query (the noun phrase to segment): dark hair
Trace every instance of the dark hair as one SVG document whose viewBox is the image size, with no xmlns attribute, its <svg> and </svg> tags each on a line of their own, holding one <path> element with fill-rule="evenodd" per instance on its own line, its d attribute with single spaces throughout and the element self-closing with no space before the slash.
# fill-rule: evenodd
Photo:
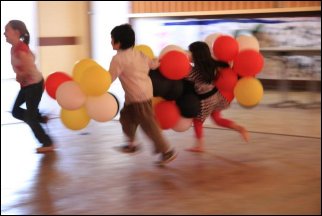
<svg viewBox="0 0 322 216">
<path fill-rule="evenodd" d="M 30 40 L 30 36 L 29 31 L 28 31 L 26 26 L 25 23 L 19 20 L 10 20 L 8 24 L 10 25 L 12 29 L 17 30 L 20 32 L 20 38 L 25 44 L 29 45 Z"/>
<path fill-rule="evenodd" d="M 229 67 L 229 64 L 225 62 L 221 61 L 214 60 L 211 55 L 210 50 L 206 42 L 198 41 L 194 42 L 189 45 L 189 51 L 191 52 L 193 61 L 194 62 L 194 66 L 200 73 L 200 77 L 204 82 L 208 83 L 212 83 L 214 80 L 216 76 L 217 68 L 220 67 Z"/>
<path fill-rule="evenodd" d="M 113 28 L 113 29 L 111 32 L 111 36 L 113 39 L 115 43 L 120 42 L 120 49 L 124 50 L 134 46 L 135 44 L 135 34 L 130 24 L 123 24 Z"/>
</svg>

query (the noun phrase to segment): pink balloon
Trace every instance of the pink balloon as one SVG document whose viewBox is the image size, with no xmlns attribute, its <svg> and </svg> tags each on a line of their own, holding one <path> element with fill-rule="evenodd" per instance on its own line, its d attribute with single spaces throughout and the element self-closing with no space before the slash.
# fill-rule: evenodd
<svg viewBox="0 0 322 216">
<path fill-rule="evenodd" d="M 177 132 L 183 132 L 189 129 L 192 125 L 192 120 L 191 118 L 187 118 L 181 117 L 177 123 L 174 127 L 172 127 L 173 130 Z"/>
<path fill-rule="evenodd" d="M 80 108 L 84 105 L 86 100 L 86 96 L 82 91 L 79 85 L 74 81 L 69 81 L 62 83 L 58 88 L 56 92 L 56 96 L 58 104 L 63 108 L 67 110 L 75 110 Z"/>
<path fill-rule="evenodd" d="M 54 99 L 56 99 L 56 92 L 58 87 L 63 83 L 67 81 L 71 81 L 72 79 L 72 77 L 66 73 L 64 72 L 58 72 L 58 71 L 51 74 L 46 78 L 45 85 L 46 93 L 47 91 L 48 95 Z"/>
<path fill-rule="evenodd" d="M 178 51 L 184 53 L 185 53 L 184 49 L 176 45 L 168 45 L 162 49 L 159 55 L 159 59 L 160 59 L 167 53 L 171 51 Z"/>
<path fill-rule="evenodd" d="M 96 96 L 88 97 L 86 101 L 85 106 L 88 116 L 96 121 L 101 122 L 106 122 L 112 120 L 116 115 L 118 111 L 119 106 L 118 102 L 115 97 L 111 94 L 107 92 L 100 96 Z"/>
<path fill-rule="evenodd" d="M 252 50 L 259 51 L 259 43 L 255 36 L 248 35 L 241 35 L 237 37 L 236 40 L 238 42 L 239 46 L 239 52 L 243 51 L 244 50 L 250 49 Z"/>
</svg>

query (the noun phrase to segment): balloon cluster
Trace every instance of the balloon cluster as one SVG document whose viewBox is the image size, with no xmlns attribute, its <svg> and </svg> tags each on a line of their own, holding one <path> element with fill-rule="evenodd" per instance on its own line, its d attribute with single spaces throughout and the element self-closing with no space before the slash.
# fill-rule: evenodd
<svg viewBox="0 0 322 216">
<path fill-rule="evenodd" d="M 153 103 L 155 111 L 155 116 L 162 130 L 171 128 L 177 131 L 185 131 L 192 125 L 192 118 L 196 117 L 200 110 L 200 100 L 195 93 L 193 84 L 183 80 L 189 73 L 191 69 L 188 53 L 181 48 L 175 45 L 168 45 L 159 54 L 160 66 L 158 70 L 151 70 L 149 74 L 153 84 L 153 93 L 155 97 Z M 252 107 L 257 105 L 263 97 L 263 87 L 261 83 L 255 76 L 262 70 L 264 63 L 263 57 L 259 52 L 259 44 L 256 38 L 252 36 L 241 35 L 235 39 L 230 36 L 218 34 L 212 34 L 207 37 L 206 41 L 211 51 L 213 58 L 222 61 L 228 62 L 231 67 L 220 70 L 214 84 L 223 95 L 231 102 L 236 96 L 237 103 L 245 107 Z"/>
<path fill-rule="evenodd" d="M 190 94 L 184 78 L 189 75 L 191 68 L 189 57 L 183 49 L 175 45 L 167 45 L 160 53 L 159 57 L 160 65 L 158 69 L 154 70 L 150 70 L 149 74 L 153 85 L 153 93 L 154 97 L 152 101 L 155 113 L 155 117 L 159 125 L 163 129 L 172 129 L 178 132 L 182 132 L 188 130 L 192 124 L 192 118 L 196 116 L 200 109 L 200 102 L 194 94 Z"/>
<path fill-rule="evenodd" d="M 255 37 L 247 35 L 238 36 L 236 39 L 230 36 L 224 35 L 216 35 L 216 37 L 213 36 L 212 51 L 214 58 L 222 61 L 229 62 L 232 67 L 219 71 L 219 75 L 215 82 L 215 84 L 224 96 L 230 100 L 236 97 L 237 102 L 244 107 L 254 107 L 259 103 L 263 95 L 263 87 L 260 81 L 254 77 L 262 70 L 264 63 L 264 59 L 259 50 L 259 43 Z"/>
<path fill-rule="evenodd" d="M 45 88 L 49 96 L 57 101 L 61 107 L 60 118 L 63 124 L 68 128 L 72 130 L 79 130 L 85 128 L 89 123 L 91 119 L 100 122 L 105 122 L 113 119 L 118 112 L 119 108 L 119 105 L 116 97 L 107 91 L 111 84 L 111 78 L 110 73 L 101 67 L 101 66 L 91 59 L 83 59 L 75 63 L 72 74 L 72 76 L 64 72 L 54 72 L 48 76 L 45 82 Z"/>
<path fill-rule="evenodd" d="M 153 87 L 153 96 L 152 103 L 155 113 L 155 117 L 159 125 L 163 129 L 169 129 L 171 128 L 176 131 L 184 131 L 191 127 L 192 121 L 190 118 L 181 117 L 180 110 L 174 101 L 182 95 L 184 88 L 182 79 L 190 73 L 190 65 L 189 60 L 183 49 L 175 45 L 169 45 L 162 50 L 159 56 L 160 65 L 159 69 L 154 70 L 150 70 L 149 75 L 152 81 Z M 137 45 L 133 48 L 140 51 L 151 59 L 155 57 L 152 50 L 148 45 Z"/>
</svg>

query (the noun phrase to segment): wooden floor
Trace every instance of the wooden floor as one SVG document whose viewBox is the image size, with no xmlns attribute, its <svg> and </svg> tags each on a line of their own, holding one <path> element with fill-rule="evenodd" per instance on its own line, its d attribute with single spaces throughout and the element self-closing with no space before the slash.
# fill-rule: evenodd
<svg viewBox="0 0 322 216">
<path fill-rule="evenodd" d="M 48 124 L 47 129 L 54 139 L 57 147 L 56 152 L 44 155 L 34 153 L 38 145 L 27 125 L 18 121 L 1 125 L 1 214 L 29 215 L 34 214 L 186 214 L 277 214 L 321 215 L 321 108 L 303 109 L 294 107 L 286 108 L 271 108 L 271 104 L 279 100 L 275 93 L 268 92 L 260 105 L 252 109 L 245 109 L 234 103 L 230 109 L 224 112 L 224 116 L 244 125 L 249 129 L 251 137 L 250 143 L 244 143 L 236 132 L 212 125 L 211 121 L 207 119 L 205 132 L 206 142 L 206 152 L 202 154 L 188 152 L 184 149 L 194 144 L 193 129 L 181 133 L 168 130 L 163 133 L 179 153 L 178 158 L 162 169 L 153 163 L 159 158 L 152 154 L 152 145 L 142 132 L 138 132 L 138 139 L 142 145 L 142 150 L 134 155 L 123 154 L 115 150 L 116 146 L 124 144 L 124 138 L 118 120 L 104 123 L 91 122 L 88 127 L 80 131 L 70 131 L 63 126 L 58 118 L 53 118 Z M 291 96 L 298 97 L 298 92 Z M 308 100 L 306 96 L 300 99 Z M 316 98 L 320 99 L 320 93 Z"/>
</svg>

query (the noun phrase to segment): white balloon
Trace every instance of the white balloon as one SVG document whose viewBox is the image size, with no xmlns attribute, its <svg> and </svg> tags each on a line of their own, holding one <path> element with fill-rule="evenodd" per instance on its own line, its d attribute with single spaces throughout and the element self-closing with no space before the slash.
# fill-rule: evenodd
<svg viewBox="0 0 322 216">
<path fill-rule="evenodd" d="M 56 94 L 56 98 L 59 105 L 63 108 L 67 110 L 75 110 L 81 108 L 84 104 L 86 100 L 86 96 L 82 91 L 79 85 L 74 81 L 67 81 L 63 83 L 57 88 Z"/>
<path fill-rule="evenodd" d="M 168 45 L 162 49 L 159 55 L 159 59 L 161 59 L 167 52 L 175 50 L 177 51 L 184 52 L 182 53 L 186 54 L 185 50 L 182 48 L 176 45 Z"/>
<path fill-rule="evenodd" d="M 172 129 L 175 131 L 179 132 L 183 132 L 189 129 L 192 125 L 192 120 L 191 118 L 187 118 L 181 117 L 179 121 L 177 123 Z"/>
<path fill-rule="evenodd" d="M 254 50 L 259 52 L 259 43 L 255 36 L 248 35 L 241 35 L 237 37 L 236 40 L 239 45 L 239 52 L 245 50 L 249 49 Z"/>
<path fill-rule="evenodd" d="M 86 101 L 85 106 L 88 116 L 96 121 L 101 122 L 106 122 L 113 119 L 116 115 L 118 111 L 119 107 L 119 105 L 117 99 L 111 94 L 107 92 L 102 95 L 98 96 L 87 97 L 89 98 Z"/>
<path fill-rule="evenodd" d="M 206 37 L 204 41 L 206 42 L 209 48 L 212 55 L 213 55 L 213 45 L 216 39 L 220 36 L 222 35 L 219 33 L 213 33 L 215 34 L 211 34 Z"/>
</svg>

